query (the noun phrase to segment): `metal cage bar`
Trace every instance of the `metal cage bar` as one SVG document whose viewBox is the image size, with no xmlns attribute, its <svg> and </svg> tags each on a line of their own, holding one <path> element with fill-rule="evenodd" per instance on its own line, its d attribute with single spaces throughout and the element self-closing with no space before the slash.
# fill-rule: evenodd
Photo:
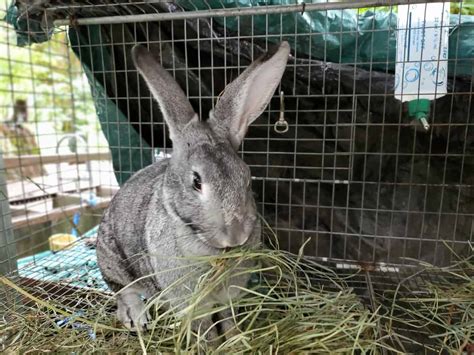
<svg viewBox="0 0 474 355">
<path fill-rule="evenodd" d="M 332 2 L 308 3 L 302 2 L 298 4 L 288 5 L 270 5 L 248 8 L 228 8 L 190 11 L 175 13 L 159 13 L 135 15 L 115 16 L 108 16 L 93 18 L 86 18 L 74 19 L 74 23 L 81 25 L 110 24 L 118 24 L 168 20 L 181 20 L 212 17 L 230 17 L 235 16 L 280 14 L 287 13 L 324 10 L 330 10 L 384 6 L 393 6 L 405 4 L 413 4 L 422 3 L 439 2 L 439 0 L 364 0 L 355 2 L 351 1 L 337 2 Z M 59 19 L 54 21 L 54 26 L 62 26 L 71 24 L 71 19 Z M 51 10 L 60 9 L 65 7 L 51 7 Z"/>
</svg>

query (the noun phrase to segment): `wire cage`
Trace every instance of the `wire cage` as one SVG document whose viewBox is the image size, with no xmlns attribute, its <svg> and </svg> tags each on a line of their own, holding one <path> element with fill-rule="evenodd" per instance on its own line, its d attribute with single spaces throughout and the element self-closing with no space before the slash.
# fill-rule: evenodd
<svg viewBox="0 0 474 355">
<path fill-rule="evenodd" d="M 135 172 L 173 152 L 162 115 L 132 63 L 130 49 L 140 42 L 159 55 L 163 67 L 171 72 L 203 120 L 227 84 L 270 47 L 286 39 L 291 45 L 291 56 L 279 87 L 263 115 L 251 127 L 238 152 L 250 168 L 259 212 L 277 236 L 281 249 L 307 256 L 337 271 L 373 310 L 383 306 L 395 291 L 407 294 L 428 294 L 429 284 L 446 288 L 473 278 L 472 268 L 467 271 L 460 260 L 472 260 L 474 225 L 474 126 L 473 119 L 474 17 L 468 14 L 469 2 L 442 3 L 451 12 L 448 22 L 435 25 L 449 30 L 449 55 L 436 62 L 433 74 L 439 77 L 440 67 L 446 64 L 446 93 L 433 92 L 427 130 L 410 116 L 409 107 L 393 94 L 401 79 L 395 74 L 397 64 L 397 5 L 428 3 L 433 1 L 316 1 L 308 2 L 196 1 L 39 1 L 5 2 L 0 54 L 2 95 L 0 111 L 5 119 L 0 163 L 1 187 L 0 269 L 5 276 L 0 295 L 6 314 L 14 307 L 29 307 L 31 302 L 17 299 L 21 289 L 7 286 L 14 282 L 37 297 L 60 298 L 75 292 L 109 292 L 98 271 L 93 243 L 100 217 L 116 191 Z M 398 338 L 391 334 L 387 341 L 403 351 L 431 351 L 440 349 L 428 342 L 430 331 L 413 324 L 412 330 L 400 325 Z M 53 251 L 51 235 L 72 232 L 75 241 L 59 251 Z M 28 135 L 38 142 L 28 151 L 20 151 L 14 143 Z M 30 119 L 26 123 L 16 122 L 18 109 L 25 100 Z M 8 336 L 0 340 L 0 346 L 8 347 Z"/>
</svg>

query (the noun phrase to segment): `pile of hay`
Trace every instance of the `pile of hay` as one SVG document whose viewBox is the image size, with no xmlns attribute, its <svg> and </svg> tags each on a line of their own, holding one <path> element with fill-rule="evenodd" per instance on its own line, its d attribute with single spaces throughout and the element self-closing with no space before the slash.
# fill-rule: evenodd
<svg viewBox="0 0 474 355">
<path fill-rule="evenodd" d="M 153 352 L 174 353 L 178 351 L 198 353 L 213 350 L 220 353 L 298 353 L 302 352 L 321 353 L 379 353 L 382 349 L 398 352 L 409 351 L 410 346 L 454 353 L 469 349 L 474 323 L 474 292 L 472 259 L 458 264 L 451 269 L 441 270 L 449 276 L 442 285 L 432 284 L 421 293 L 408 294 L 396 289 L 379 296 L 376 307 L 364 304 L 349 286 L 352 278 L 363 271 L 355 270 L 353 275 L 337 273 L 332 269 L 300 256 L 272 249 L 256 251 L 236 250 L 217 257 L 200 258 L 194 261 L 196 266 L 212 264 L 212 270 L 201 277 L 198 288 L 190 299 L 184 300 L 190 305 L 185 316 L 178 318 L 173 310 L 163 309 L 160 297 L 148 304 L 151 310 L 157 310 L 150 331 L 142 333 L 131 333 L 115 322 L 113 296 L 94 291 L 82 292 L 50 292 L 35 285 L 23 285 L 15 283 L 14 279 L 0 278 L 7 292 L 2 292 L 8 303 L 0 324 L 0 350 L 19 352 L 31 351 L 104 352 Z M 237 331 L 235 335 L 223 342 L 217 348 L 211 348 L 202 335 L 191 334 L 190 321 L 223 309 L 217 308 L 204 310 L 195 306 L 204 295 L 226 280 L 230 271 L 249 258 L 256 261 L 256 266 L 250 270 L 244 270 L 252 275 L 252 281 L 241 298 L 232 301 L 232 308 Z M 430 266 L 425 266 L 430 273 Z"/>
<path fill-rule="evenodd" d="M 458 258 L 458 262 L 448 267 L 441 268 L 419 262 L 419 271 L 401 281 L 395 290 L 387 290 L 384 295 L 385 302 L 379 311 L 383 326 L 380 332 L 384 333 L 387 340 L 403 353 L 414 352 L 410 349 L 419 349 L 423 348 L 426 353 L 469 354 L 474 353 L 474 249 L 471 244 L 470 251 L 471 258 L 463 259 Z M 406 283 L 411 283 L 415 279 L 424 280 L 423 286 L 402 291 Z"/>
</svg>

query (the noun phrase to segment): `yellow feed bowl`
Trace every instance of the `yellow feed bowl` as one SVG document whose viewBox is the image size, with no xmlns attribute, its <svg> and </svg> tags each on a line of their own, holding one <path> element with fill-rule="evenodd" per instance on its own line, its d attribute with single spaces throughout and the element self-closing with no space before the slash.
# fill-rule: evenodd
<svg viewBox="0 0 474 355">
<path fill-rule="evenodd" d="M 49 237 L 49 246 L 51 251 L 55 252 L 64 249 L 66 249 L 72 245 L 77 239 L 76 237 L 70 234 L 55 234 Z"/>
</svg>

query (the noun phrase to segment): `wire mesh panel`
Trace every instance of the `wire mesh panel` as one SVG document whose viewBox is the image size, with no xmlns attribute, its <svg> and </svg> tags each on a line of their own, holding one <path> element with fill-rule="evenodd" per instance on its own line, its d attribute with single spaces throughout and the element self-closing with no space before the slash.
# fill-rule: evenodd
<svg viewBox="0 0 474 355">
<path fill-rule="evenodd" d="M 16 260 L 49 250 L 48 238 L 55 233 L 71 233 L 79 235 L 96 225 L 100 219 L 103 209 L 111 198 L 111 187 L 117 186 L 113 173 L 106 143 L 95 115 L 94 105 L 88 84 L 80 64 L 68 47 L 67 33 L 57 28 L 48 42 L 24 47 L 17 46 L 21 41 L 21 31 L 17 33 L 10 25 L 2 20 L 0 35 L 0 65 L 2 69 L 0 76 L 0 110 L 1 120 L 0 135 L 2 170 L 2 195 L 6 204 L 2 206 L 2 228 L 0 268 L 3 273 L 16 269 Z M 9 1 L 2 8 L 1 18 L 8 17 L 6 10 Z"/>
<path fill-rule="evenodd" d="M 345 10 L 307 11 L 303 14 L 293 13 L 202 18 L 183 20 L 103 24 L 99 27 L 79 27 L 70 33 L 73 48 L 90 68 L 92 76 L 101 83 L 107 96 L 128 119 L 132 128 L 130 138 L 137 132 L 142 139 L 137 142 L 118 140 L 111 147 L 130 155 L 118 161 L 129 161 L 126 166 L 115 169 L 125 176 L 151 161 L 142 155 L 151 147 L 171 148 L 158 109 L 138 77 L 130 59 L 130 49 L 136 43 L 143 43 L 159 56 L 164 66 L 177 78 L 203 120 L 225 86 L 266 49 L 283 39 L 291 41 L 292 56 L 280 87 L 281 95 L 275 95 L 266 112 L 251 128 L 240 149 L 241 155 L 251 168 L 262 215 L 275 229 L 284 248 L 297 251 L 306 239 L 311 238 L 304 252 L 310 255 L 340 259 L 405 263 L 404 258 L 422 259 L 440 265 L 451 263 L 452 248 L 457 254 L 466 252 L 472 237 L 472 187 L 468 172 L 472 166 L 472 154 L 469 143 L 472 135 L 472 79 L 468 65 L 473 59 L 459 51 L 463 26 L 461 15 L 451 15 L 450 41 L 459 48 L 450 46 L 448 94 L 432 103 L 431 130 L 424 132 L 411 122 L 404 105 L 393 96 L 395 81 L 393 70 L 395 66 L 394 48 L 397 32 L 394 8 L 388 8 L 385 12 L 355 16 Z M 164 9 L 164 5 L 155 4 L 138 8 L 126 7 L 129 12 L 153 14 Z M 280 134 L 274 127 L 281 114 L 288 124 L 288 131 Z M 322 29 L 316 30 L 300 19 L 306 17 L 321 24 Z M 100 61 L 92 58 L 98 46 L 102 54 Z M 123 5 L 111 5 L 116 12 L 125 13 Z M 382 27 L 376 14 L 390 25 Z M 133 159 L 139 166 L 130 169 Z M 343 21 L 354 21 L 352 28 Z"/>
<path fill-rule="evenodd" d="M 399 7 L 363 7 L 378 2 L 368 1 L 351 6 L 338 2 L 285 3 L 254 6 L 217 1 L 164 3 L 160 1 L 110 2 L 39 2 L 32 6 L 21 2 L 14 29 L 3 22 L 1 61 L 9 69 L 2 75 L 2 117 L 10 117 L 26 97 L 28 112 L 33 112 L 31 131 L 38 144 L 37 151 L 22 152 L 3 149 L 3 189 L 0 258 L 3 273 L 18 267 L 20 276 L 27 279 L 28 287 L 61 298 L 69 286 L 108 291 L 98 271 L 93 248 L 95 229 L 86 234 L 72 217 L 92 215 L 86 229 L 95 227 L 112 196 L 135 172 L 174 152 L 160 109 L 131 61 L 131 48 L 138 43 L 145 45 L 180 84 L 200 118 L 205 121 L 226 86 L 263 53 L 285 39 L 291 44 L 291 53 L 283 79 L 264 113 L 251 126 L 238 152 L 251 169 L 253 189 L 262 218 L 268 225 L 267 234 L 275 233 L 282 249 L 321 260 L 341 274 L 373 310 L 385 307 L 396 290 L 426 292 L 432 279 L 448 288 L 450 277 L 462 279 L 457 269 L 442 268 L 471 255 L 474 230 L 473 74 L 474 60 L 470 38 L 474 33 L 472 16 L 463 15 L 463 3 L 453 4 L 448 24 L 442 21 L 435 26 L 449 29 L 449 55 L 432 67 L 435 77 L 445 61 L 447 92 L 431 101 L 428 131 L 410 116 L 409 107 L 393 95 L 401 80 L 396 74 Z M 72 230 L 84 237 L 70 249 L 50 254 L 47 239 L 52 233 Z M 431 272 L 417 272 L 415 259 L 441 267 Z M 19 41 L 44 42 L 20 49 L 11 42 L 15 31 Z M 40 289 L 32 279 L 47 281 L 47 287 Z"/>
<path fill-rule="evenodd" d="M 273 13 L 251 15 L 153 21 L 115 21 L 115 15 L 159 15 L 160 11 L 207 10 L 211 16 L 213 4 L 164 4 L 160 3 L 110 4 L 105 2 L 99 6 L 84 4 L 76 6 L 60 5 L 46 9 L 44 21 L 42 7 L 24 7 L 24 18 L 36 19 L 43 26 L 52 26 L 53 20 L 71 15 L 88 18 L 109 15 L 102 25 L 71 26 L 68 33 L 72 50 L 86 70 L 103 132 L 108 140 L 118 182 L 123 183 L 136 171 L 154 161 L 155 148 L 172 149 L 160 112 L 133 66 L 129 49 L 138 42 L 149 47 L 179 82 L 202 119 L 206 118 L 224 87 L 265 50 L 284 39 L 291 42 L 292 56 L 279 89 L 264 115 L 254 123 L 240 149 L 240 154 L 251 168 L 262 215 L 275 230 L 284 248 L 295 251 L 309 238 L 305 251 L 307 255 L 357 261 L 403 263 L 404 258 L 422 259 L 440 265 L 451 263 L 452 251 L 461 255 L 472 240 L 473 224 L 472 188 L 469 171 L 472 167 L 472 154 L 469 143 L 472 137 L 472 78 L 468 71 L 473 59 L 459 50 L 467 26 L 460 15 L 451 15 L 451 23 L 450 47 L 448 93 L 432 103 L 431 129 L 427 132 L 420 131 L 409 119 L 405 106 L 393 96 L 396 34 L 396 6 L 373 12 L 375 8 L 358 11 L 336 10 Z M 68 93 L 53 86 L 44 92 L 33 83 L 31 93 L 38 111 L 43 96 L 57 100 L 45 109 L 51 119 L 62 122 L 54 110 L 67 110 L 62 117 L 75 117 L 83 113 L 75 107 L 83 103 L 87 94 L 83 78 L 72 72 L 65 83 Z M 45 67 L 55 74 L 54 62 L 61 56 L 63 67 L 70 71 L 75 58 L 66 51 L 55 52 L 55 39 L 45 44 L 53 59 Z M 288 130 L 281 133 L 275 125 L 280 117 L 288 124 Z M 5 88 L 17 96 L 23 92 Z M 75 103 L 67 107 L 60 99 Z M 42 139 L 49 139 L 48 134 L 37 134 Z M 33 68 L 32 61 L 26 60 L 27 67 Z M 4 106 L 9 110 L 13 97 Z M 388 21 L 388 26 L 381 26 L 381 20 Z M 4 60 L 16 62 L 11 55 Z M 74 96 L 73 88 L 82 92 Z M 24 53 L 34 53 L 34 47 Z M 310 20 L 322 27 L 312 26 Z"/>
</svg>

